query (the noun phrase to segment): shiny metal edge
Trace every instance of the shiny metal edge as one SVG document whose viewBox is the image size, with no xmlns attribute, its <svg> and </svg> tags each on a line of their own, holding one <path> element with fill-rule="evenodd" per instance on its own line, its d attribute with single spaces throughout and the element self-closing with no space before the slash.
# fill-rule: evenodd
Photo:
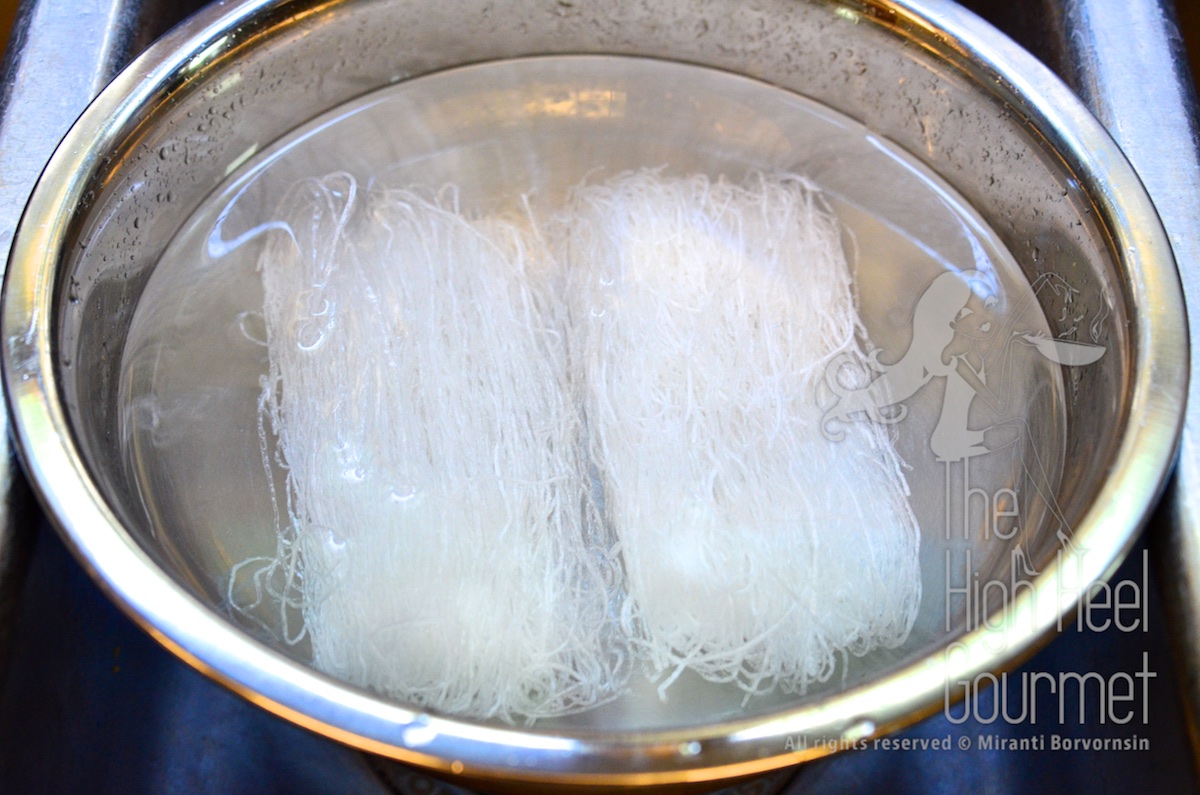
<svg viewBox="0 0 1200 795">
<path fill-rule="evenodd" d="M 100 0 L 82 6 L 39 0 L 22 3 L 11 33 L 0 85 L 0 207 L 0 263 L 7 260 L 17 225 L 30 193 L 57 144 L 83 110 L 125 62 L 131 50 L 130 32 L 143 0 Z M 8 441 L 8 416 L 0 417 L 0 676 L 8 653 L 8 635 L 23 577 L 32 531 L 35 505 Z"/>
<path fill-rule="evenodd" d="M 1181 274 L 1190 318 L 1200 318 L 1200 130 L 1197 126 L 1197 101 L 1187 58 L 1173 10 L 1169 2 L 1110 3 L 1099 0 L 1067 0 L 1063 11 L 1067 28 L 1077 32 L 1068 39 L 1063 74 L 1122 147 L 1156 203 Z M 1195 763 L 1200 765 L 1200 346 L 1193 345 L 1191 353 L 1191 389 L 1177 470 L 1166 504 L 1166 525 L 1154 544 L 1173 632 Z"/>
<path fill-rule="evenodd" d="M 982 85 L 990 85 L 1037 126 L 1057 130 L 1054 142 L 1081 171 L 1106 177 L 1094 190 L 1094 201 L 1114 214 L 1114 247 L 1127 255 L 1123 265 L 1146 275 L 1135 296 L 1136 382 L 1131 384 L 1136 422 L 1125 437 L 1112 476 L 1079 528 L 1080 546 L 1112 551 L 1103 556 L 1072 555 L 1042 574 L 1038 594 L 1014 602 L 1002 627 L 971 632 L 955 655 L 914 664 L 881 681 L 848 690 L 829 705 L 808 705 L 766 718 L 748 719 L 686 731 L 571 736 L 501 728 L 435 717 L 422 724 L 437 737 L 419 749 L 404 746 L 403 730 L 419 716 L 412 711 L 333 681 L 248 639 L 166 578 L 128 576 L 153 564 L 127 533 L 91 529 L 119 527 L 100 494 L 89 483 L 58 403 L 50 341 L 53 288 L 39 268 L 70 219 L 59 208 L 74 206 L 106 145 L 124 132 L 142 104 L 165 98 L 183 69 L 197 73 L 226 56 L 255 12 L 283 11 L 303 4 L 257 1 L 217 5 L 205 11 L 140 57 L 86 113 L 52 160 L 20 232 L 5 287 L 3 371 L 22 449 L 38 451 L 26 461 L 37 487 L 81 559 L 112 597 L 157 639 L 187 661 L 262 706 L 296 722 L 362 749 L 456 774 L 515 774 L 506 758 L 516 746 L 537 763 L 516 773 L 541 782 L 638 785 L 707 780 L 751 774 L 804 760 L 821 752 L 783 752 L 785 737 L 800 735 L 868 737 L 909 723 L 939 708 L 945 682 L 968 678 L 993 666 L 997 641 L 1007 644 L 1011 663 L 1031 654 L 1052 631 L 1064 610 L 1056 589 L 1069 566 L 1084 583 L 1110 575 L 1134 540 L 1137 527 L 1158 496 L 1175 453 L 1186 385 L 1183 301 L 1166 238 L 1136 176 L 1110 138 L 1073 95 L 1048 69 L 974 15 L 949 2 L 874 3 L 921 46 L 941 53 Z"/>
</svg>

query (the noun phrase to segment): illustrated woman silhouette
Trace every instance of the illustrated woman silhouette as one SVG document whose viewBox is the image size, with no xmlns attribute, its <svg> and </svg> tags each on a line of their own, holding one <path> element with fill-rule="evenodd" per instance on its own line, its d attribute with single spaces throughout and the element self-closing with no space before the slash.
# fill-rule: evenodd
<svg viewBox="0 0 1200 795">
<path fill-rule="evenodd" d="M 945 272 L 936 277 L 919 298 L 913 314 L 913 337 L 906 351 L 895 364 L 879 364 L 877 350 L 869 358 L 870 366 L 881 374 L 864 387 L 849 390 L 841 383 L 840 376 L 849 359 L 836 360 L 828 371 L 827 383 L 838 399 L 824 416 L 823 426 L 828 439 L 839 440 L 843 435 L 837 424 L 863 419 L 889 424 L 901 421 L 908 413 L 904 402 L 936 378 L 945 379 L 945 391 L 940 416 L 930 438 L 930 446 L 938 461 L 950 462 L 989 452 L 983 444 L 983 431 L 968 429 L 968 413 L 973 399 L 986 390 L 986 372 L 982 366 L 977 368 L 970 360 L 969 351 L 957 352 L 958 323 L 971 313 L 968 303 L 972 295 L 972 282 L 983 282 L 981 274 L 974 270 Z M 988 331 L 986 323 L 980 330 Z"/>
</svg>

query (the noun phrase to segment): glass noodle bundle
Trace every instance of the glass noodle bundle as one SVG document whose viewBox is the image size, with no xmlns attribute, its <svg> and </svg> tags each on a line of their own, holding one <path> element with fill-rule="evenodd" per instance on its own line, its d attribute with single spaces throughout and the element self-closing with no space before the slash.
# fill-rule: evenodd
<svg viewBox="0 0 1200 795">
<path fill-rule="evenodd" d="M 795 692 L 832 675 L 839 655 L 899 645 L 910 633 L 920 598 L 917 526 L 892 444 L 879 425 L 851 422 L 840 442 L 825 437 L 822 421 L 827 368 L 868 364 L 855 339 L 860 327 L 838 223 L 812 186 L 796 176 L 756 176 L 744 187 L 699 176 L 669 179 L 658 171 L 640 171 L 576 189 L 550 234 L 569 277 L 573 358 L 585 388 L 590 458 L 601 474 L 605 520 L 618 536 L 626 577 L 623 625 L 660 680 L 660 695 L 688 667 L 714 682 L 735 682 L 751 695 L 778 687 Z"/>
<path fill-rule="evenodd" d="M 580 415 L 566 387 L 566 350 L 561 303 L 546 292 L 545 262 L 518 224 L 497 220 L 470 222 L 458 212 L 452 192 L 432 200 L 409 191 L 375 191 L 362 196 L 350 175 L 338 174 L 294 186 L 279 215 L 291 233 L 274 237 L 260 260 L 270 363 L 262 400 L 275 439 L 263 438 L 287 471 L 287 521 L 281 521 L 274 576 L 285 575 L 290 602 L 300 605 L 316 668 L 341 679 L 410 702 L 454 714 L 510 720 L 568 713 L 615 696 L 624 676 L 609 609 L 612 576 L 580 458 Z"/>
</svg>

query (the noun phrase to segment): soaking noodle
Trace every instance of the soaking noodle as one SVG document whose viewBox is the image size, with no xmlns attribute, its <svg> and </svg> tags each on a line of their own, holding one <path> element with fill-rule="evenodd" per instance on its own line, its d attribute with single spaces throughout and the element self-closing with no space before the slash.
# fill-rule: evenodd
<svg viewBox="0 0 1200 795">
<path fill-rule="evenodd" d="M 666 689 L 686 667 L 716 682 L 735 682 L 751 695 L 772 689 L 801 690 L 832 675 L 839 655 L 898 645 L 908 637 L 920 599 L 918 529 L 890 440 L 875 424 L 854 424 L 840 442 L 822 433 L 821 388 L 833 359 L 860 354 L 856 337 L 860 330 L 838 224 L 810 185 L 795 176 L 757 178 L 746 188 L 700 176 L 679 179 L 644 170 L 577 189 L 553 235 L 570 274 L 573 349 L 585 388 L 590 452 L 603 482 L 605 517 L 618 536 L 628 577 L 623 622 Z"/>
<path fill-rule="evenodd" d="M 355 180 L 344 173 L 298 184 L 278 214 L 290 234 L 276 236 L 261 258 L 269 368 L 261 401 L 273 434 L 261 436 L 287 469 L 287 515 L 271 567 L 283 570 L 303 614 L 315 666 L 342 679 L 458 715 L 537 718 L 591 707 L 619 692 L 626 640 L 661 681 L 661 695 L 687 667 L 715 682 L 735 682 L 749 693 L 801 689 L 831 676 L 840 653 L 860 654 L 905 640 L 919 603 L 918 532 L 890 440 L 873 424 L 856 425 L 837 442 L 824 437 L 819 388 L 831 363 L 857 353 L 858 323 L 838 223 L 799 177 L 758 177 L 750 187 L 643 171 L 578 189 L 549 226 L 550 255 L 539 232 L 507 221 L 470 222 L 453 204 L 394 189 L 359 197 Z M 606 538 L 616 535 L 626 577 L 616 578 Z M 621 602 L 621 640 L 606 608 L 610 599 Z M 603 494 L 594 502 L 588 488 L 594 478 Z"/>
<path fill-rule="evenodd" d="M 327 673 L 400 699 L 462 715 L 512 719 L 564 714 L 599 703 L 617 693 L 623 671 L 607 611 L 609 571 L 579 459 L 579 414 L 566 387 L 566 355 L 559 303 L 547 294 L 543 263 L 520 226 L 507 222 L 470 223 L 454 210 L 452 197 L 431 201 L 408 191 L 381 191 L 363 197 L 348 174 L 300 183 L 278 213 L 291 234 L 274 238 L 261 259 L 270 370 L 262 401 L 287 475 L 287 521 L 281 524 L 279 556 L 268 565 L 286 570 L 312 646 L 314 665 Z"/>
</svg>

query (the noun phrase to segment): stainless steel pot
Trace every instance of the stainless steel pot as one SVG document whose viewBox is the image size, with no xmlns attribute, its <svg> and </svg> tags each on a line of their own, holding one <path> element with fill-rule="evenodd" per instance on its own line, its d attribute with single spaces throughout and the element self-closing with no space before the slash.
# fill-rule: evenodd
<svg viewBox="0 0 1200 795">
<path fill-rule="evenodd" d="M 76 124 L 49 164 L 28 206 L 9 262 L 3 319 L 6 388 L 18 441 L 35 485 L 79 559 L 136 621 L 187 661 L 273 712 L 362 749 L 472 780 L 552 785 L 642 785 L 707 781 L 752 774 L 829 752 L 809 738 L 855 740 L 892 730 L 942 707 L 948 684 L 1011 666 L 1037 649 L 1084 588 L 1114 571 L 1159 491 L 1173 458 L 1184 397 L 1187 355 L 1182 300 L 1167 241 L 1138 179 L 1103 130 L 1045 68 L 965 10 L 943 2 L 657 2 L 597 4 L 519 0 L 501 8 L 473 0 L 299 2 L 217 3 L 155 45 L 119 76 Z M 133 312 L 163 250 L 194 210 L 241 160 L 323 111 L 373 89 L 458 65 L 558 53 L 644 56 L 714 67 L 799 93 L 867 125 L 934 170 L 990 224 L 1030 279 L 1052 272 L 1071 282 L 1078 305 L 1110 309 L 1100 333 L 1107 353 L 1098 363 L 1066 372 L 1066 446 L 1056 500 L 1059 513 L 1023 530 L 1019 540 L 1036 576 L 981 627 L 962 620 L 841 688 L 783 699 L 735 718 L 705 718 L 704 709 L 656 724 L 514 728 L 427 714 L 334 681 L 230 620 L 193 554 L 150 526 L 116 434 L 121 356 Z M 1055 336 L 1068 331 L 1062 298 L 1049 295 L 1041 306 Z M 998 555 L 980 578 L 1008 578 L 1010 558 Z"/>
</svg>

